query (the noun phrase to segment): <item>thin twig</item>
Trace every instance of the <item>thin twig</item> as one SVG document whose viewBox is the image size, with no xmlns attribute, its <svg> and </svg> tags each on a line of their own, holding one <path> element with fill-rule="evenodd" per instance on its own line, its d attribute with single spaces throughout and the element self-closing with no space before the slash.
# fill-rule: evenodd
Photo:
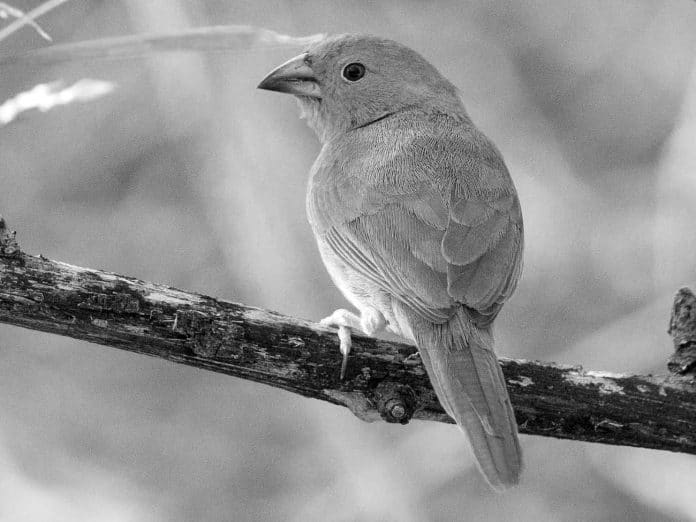
<svg viewBox="0 0 696 522">
<path fill-rule="evenodd" d="M 44 65 L 67 61 L 103 59 L 120 59 L 147 56 L 157 52 L 188 51 L 223 51 L 227 52 L 261 46 L 305 46 L 324 36 L 320 34 L 303 37 L 294 37 L 263 28 L 243 25 L 229 25 L 225 26 L 199 27 L 165 34 L 141 34 L 56 45 L 29 51 L 14 55 L 0 55 L 0 65 L 7 66 L 15 64 L 30 65 Z"/>
<path fill-rule="evenodd" d="M 42 37 L 48 41 L 52 41 L 52 39 L 48 33 L 37 23 L 32 19 L 27 16 L 24 12 L 4 2 L 0 2 L 0 18 L 6 18 L 10 15 L 16 19 L 22 19 L 29 25 Z"/>
<path fill-rule="evenodd" d="M 2 41 L 24 26 L 30 24 L 35 20 L 59 6 L 69 1 L 70 0 L 48 0 L 36 8 L 30 11 L 23 17 L 19 18 L 0 30 L 0 42 Z"/>
</svg>

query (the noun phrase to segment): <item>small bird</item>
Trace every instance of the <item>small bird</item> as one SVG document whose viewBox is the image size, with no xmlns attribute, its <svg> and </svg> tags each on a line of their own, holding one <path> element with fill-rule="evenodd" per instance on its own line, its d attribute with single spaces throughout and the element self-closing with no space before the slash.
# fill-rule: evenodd
<svg viewBox="0 0 696 522">
<path fill-rule="evenodd" d="M 310 172 L 306 203 L 307 213 L 323 261 L 334 283 L 360 313 L 338 309 L 321 323 L 337 327 L 345 363 L 350 346 L 350 333 L 354 328 L 371 335 L 387 330 L 414 341 L 442 406 L 468 436 L 481 471 L 493 489 L 501 490 L 518 483 L 522 465 L 516 423 L 503 375 L 493 349 L 492 323 L 517 284 L 522 267 L 523 227 L 518 195 L 499 151 L 473 124 L 462 103 L 458 90 L 418 53 L 396 42 L 372 36 L 347 34 L 326 37 L 268 74 L 258 88 L 295 95 L 310 127 L 315 131 L 323 146 Z"/>
</svg>

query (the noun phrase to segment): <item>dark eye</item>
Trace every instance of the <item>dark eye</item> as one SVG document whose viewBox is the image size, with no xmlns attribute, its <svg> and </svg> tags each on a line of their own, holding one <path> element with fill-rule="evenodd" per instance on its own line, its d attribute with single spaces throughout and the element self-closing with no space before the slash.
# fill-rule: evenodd
<svg viewBox="0 0 696 522">
<path fill-rule="evenodd" d="M 352 82 L 360 80 L 364 76 L 365 72 L 365 68 L 363 64 L 355 62 L 356 63 L 351 63 L 345 66 L 342 73 L 344 78 Z"/>
</svg>

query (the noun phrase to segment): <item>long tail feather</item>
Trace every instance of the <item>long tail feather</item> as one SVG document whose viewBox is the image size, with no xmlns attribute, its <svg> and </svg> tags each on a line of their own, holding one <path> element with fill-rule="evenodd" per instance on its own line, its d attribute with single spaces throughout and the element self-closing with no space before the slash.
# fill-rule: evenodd
<svg viewBox="0 0 696 522">
<path fill-rule="evenodd" d="M 471 322 L 463 309 L 449 322 L 441 325 L 425 325 L 421 322 L 417 327 L 412 327 L 415 339 L 436 393 L 446 411 L 467 434 L 480 469 L 492 487 L 500 491 L 518 483 L 522 466 L 521 451 L 517 435 L 517 426 L 502 372 L 493 350 L 493 340 L 489 331 L 479 329 Z"/>
</svg>

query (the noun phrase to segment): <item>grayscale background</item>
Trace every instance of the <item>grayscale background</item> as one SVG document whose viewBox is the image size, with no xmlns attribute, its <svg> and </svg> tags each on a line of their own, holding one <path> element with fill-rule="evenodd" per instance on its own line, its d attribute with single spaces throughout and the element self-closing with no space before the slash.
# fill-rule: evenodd
<svg viewBox="0 0 696 522">
<path fill-rule="evenodd" d="M 696 1 L 389 1 L 73 0 L 40 20 L 57 43 L 217 24 L 251 24 L 290 34 L 365 32 L 393 38 L 418 50 L 460 88 L 471 117 L 500 147 L 520 193 L 526 228 L 525 270 L 519 287 L 497 322 L 498 354 L 581 365 L 593 370 L 663 373 L 672 344 L 666 332 L 672 296 L 681 285 L 696 283 Z M 454 426 L 422 422 L 401 426 L 362 423 L 347 410 L 253 383 L 95 345 L 0 325 L 0 521 L 263 521 L 632 520 L 696 520 L 696 459 L 687 455 L 521 436 L 527 463 L 521 486 L 502 496 L 492 493 L 478 474 L 464 438 Z M 42 82 L 94 78 L 115 82 L 119 89 L 105 98 L 25 115 L 0 129 L 0 208 L 25 251 L 82 266 L 99 268 L 315 320 L 346 304 L 323 269 L 303 210 L 306 175 L 320 147 L 290 97 L 254 89 L 263 75 L 302 49 L 260 47 L 214 54 L 181 53 L 117 61 L 6 68 L 0 71 L 0 103 Z M 0 43 L 2 54 L 47 45 L 27 28 Z M 40 2 L 15 0 L 12 4 L 26 11 Z"/>
</svg>

